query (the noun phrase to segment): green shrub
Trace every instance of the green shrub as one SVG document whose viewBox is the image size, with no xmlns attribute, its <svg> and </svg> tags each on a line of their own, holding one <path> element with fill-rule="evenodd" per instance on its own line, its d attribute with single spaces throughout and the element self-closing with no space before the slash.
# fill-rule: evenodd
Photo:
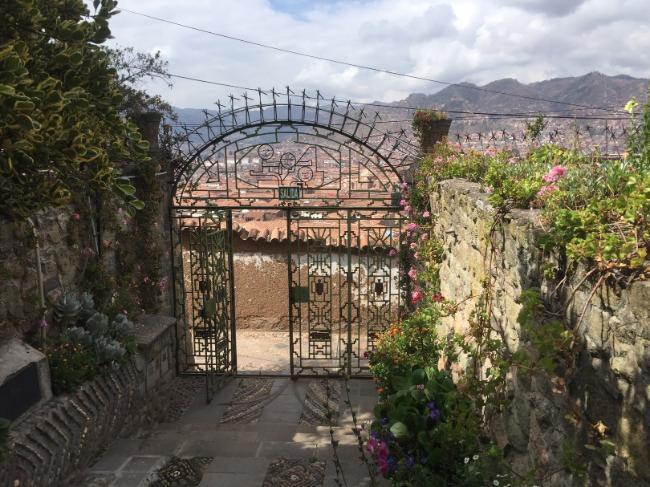
<svg viewBox="0 0 650 487">
<path fill-rule="evenodd" d="M 54 394 L 60 394 L 73 392 L 83 383 L 94 378 L 98 371 L 96 357 L 92 350 L 79 343 L 74 343 L 66 341 L 62 341 L 54 346 L 48 349 L 47 354 L 51 375 L 52 387 Z"/>
</svg>

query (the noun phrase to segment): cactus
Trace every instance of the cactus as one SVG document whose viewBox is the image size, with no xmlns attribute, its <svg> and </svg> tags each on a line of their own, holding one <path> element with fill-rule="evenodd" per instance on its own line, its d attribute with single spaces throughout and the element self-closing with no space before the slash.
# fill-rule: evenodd
<svg viewBox="0 0 650 487">
<path fill-rule="evenodd" d="M 57 300 L 54 306 L 53 316 L 53 320 L 56 325 L 62 328 L 65 328 L 76 323 L 79 317 L 81 309 L 81 305 L 78 299 L 72 293 L 66 293 Z"/>
<path fill-rule="evenodd" d="M 104 314 L 99 312 L 95 312 L 86 322 L 85 327 L 94 337 L 99 337 L 107 335 L 109 330 L 109 321 L 108 317 Z"/>
</svg>

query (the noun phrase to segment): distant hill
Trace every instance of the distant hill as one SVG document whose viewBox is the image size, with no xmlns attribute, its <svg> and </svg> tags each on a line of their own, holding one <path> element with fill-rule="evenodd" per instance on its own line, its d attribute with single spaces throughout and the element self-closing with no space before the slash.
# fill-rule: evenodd
<svg viewBox="0 0 650 487">
<path fill-rule="evenodd" d="M 526 84 L 510 78 L 497 80 L 481 86 L 465 83 L 447 87 L 434 94 L 413 93 L 403 100 L 387 103 L 391 108 L 369 106 L 365 113 L 379 112 L 381 120 L 410 120 L 413 112 L 405 107 L 434 108 L 449 112 L 449 116 L 454 120 L 449 138 L 460 142 L 461 135 L 468 143 L 482 146 L 483 140 L 478 134 L 493 134 L 497 131 L 518 134 L 519 140 L 526 129 L 526 119 L 510 117 L 477 116 L 459 112 L 513 114 L 526 113 L 533 117 L 541 113 L 563 118 L 547 117 L 546 134 L 552 142 L 570 144 L 569 135 L 579 127 L 583 143 L 588 145 L 592 142 L 609 146 L 611 141 L 616 143 L 617 147 L 623 147 L 624 141 L 620 136 L 616 139 L 605 137 L 608 127 L 615 127 L 615 133 L 625 134 L 626 115 L 619 112 L 632 97 L 643 103 L 647 98 L 649 80 L 623 75 L 610 76 L 597 72 L 591 72 L 582 76 L 557 78 Z M 199 124 L 205 120 L 204 110 L 191 108 L 175 108 L 180 122 L 188 125 Z M 409 122 L 383 123 L 382 128 L 389 130 L 410 129 Z M 615 113 L 595 109 L 572 106 L 565 103 L 594 107 L 607 107 L 619 113 Z M 599 117 L 591 120 L 576 118 L 581 117 Z M 584 134 L 593 137 L 591 141 L 584 139 Z M 557 138 L 558 133 L 564 138 L 563 142 Z M 507 94 L 521 95 L 516 97 Z"/>
<path fill-rule="evenodd" d="M 609 76 L 595 71 L 582 76 L 552 79 L 526 84 L 510 78 L 498 80 L 479 87 L 488 91 L 472 89 L 477 86 L 466 82 L 460 86 L 449 86 L 434 94 L 428 95 L 418 93 L 409 95 L 405 100 L 393 104 L 400 106 L 436 107 L 445 110 L 454 110 L 508 113 L 514 113 L 538 111 L 547 112 L 561 112 L 578 108 L 556 103 L 552 103 L 510 96 L 493 92 L 510 93 L 527 97 L 598 107 L 609 107 L 622 108 L 629 99 L 634 96 L 641 101 L 646 99 L 649 80 L 623 75 Z"/>
</svg>

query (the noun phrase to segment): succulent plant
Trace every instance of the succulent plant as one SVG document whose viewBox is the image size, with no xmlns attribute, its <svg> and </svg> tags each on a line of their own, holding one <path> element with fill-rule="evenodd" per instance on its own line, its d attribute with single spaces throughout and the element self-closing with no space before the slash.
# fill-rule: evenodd
<svg viewBox="0 0 650 487">
<path fill-rule="evenodd" d="M 95 339 L 95 350 L 97 357 L 98 363 L 101 364 L 116 362 L 120 361 L 126 353 L 126 349 L 117 341 L 105 336 L 100 336 Z"/>
<path fill-rule="evenodd" d="M 74 326 L 76 327 L 70 327 L 65 330 L 63 334 L 63 338 L 67 341 L 75 344 L 79 344 L 85 347 L 91 347 L 93 344 L 93 338 L 87 330 L 83 328 Z"/>
<path fill-rule="evenodd" d="M 86 322 L 85 326 L 86 330 L 92 334 L 95 338 L 107 335 L 109 328 L 109 321 L 108 316 L 104 314 L 99 312 L 95 312 Z"/>
<path fill-rule="evenodd" d="M 92 294 L 88 292 L 83 292 L 80 299 L 81 309 L 79 315 L 79 319 L 85 322 L 96 312 L 95 307 L 95 303 Z"/>
<path fill-rule="evenodd" d="M 74 325 L 78 319 L 81 309 L 81 304 L 74 294 L 70 293 L 64 293 L 57 301 L 54 306 L 53 316 L 53 320 L 56 325 L 62 328 L 65 328 L 71 325 Z"/>
<path fill-rule="evenodd" d="M 123 338 L 129 334 L 132 330 L 133 324 L 125 315 L 121 314 L 117 314 L 111 324 L 110 329 L 110 333 L 112 337 L 118 339 Z"/>
</svg>

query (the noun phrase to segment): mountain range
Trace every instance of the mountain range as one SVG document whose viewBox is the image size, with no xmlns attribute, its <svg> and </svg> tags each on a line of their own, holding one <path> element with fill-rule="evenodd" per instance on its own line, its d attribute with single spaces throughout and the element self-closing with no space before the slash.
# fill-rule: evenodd
<svg viewBox="0 0 650 487">
<path fill-rule="evenodd" d="M 446 112 L 453 121 L 449 139 L 460 140 L 461 135 L 467 140 L 481 141 L 479 134 L 501 133 L 524 134 L 530 120 L 540 114 L 547 116 L 546 130 L 548 134 L 561 132 L 567 135 L 578 128 L 593 137 L 599 137 L 591 141 L 600 144 L 608 140 L 606 136 L 609 127 L 623 134 L 628 123 L 627 116 L 622 110 L 625 104 L 634 96 L 641 104 L 647 100 L 648 88 L 650 80 L 626 75 L 609 76 L 598 72 L 592 72 L 581 76 L 557 78 L 525 84 L 511 78 L 497 80 L 481 86 L 465 83 L 448 86 L 433 94 L 413 93 L 402 100 L 389 103 L 383 102 L 371 102 L 366 110 L 366 115 L 378 112 L 381 120 L 385 121 L 382 128 L 391 131 L 403 129 L 409 130 L 412 108 L 435 108 Z M 192 108 L 175 108 L 179 123 L 188 125 L 201 124 L 205 119 L 204 110 Z M 295 108 L 298 119 L 300 107 L 297 102 Z M 520 114 L 526 114 L 529 118 L 522 118 Z M 607 108 L 601 110 L 595 107 Z"/>
</svg>

